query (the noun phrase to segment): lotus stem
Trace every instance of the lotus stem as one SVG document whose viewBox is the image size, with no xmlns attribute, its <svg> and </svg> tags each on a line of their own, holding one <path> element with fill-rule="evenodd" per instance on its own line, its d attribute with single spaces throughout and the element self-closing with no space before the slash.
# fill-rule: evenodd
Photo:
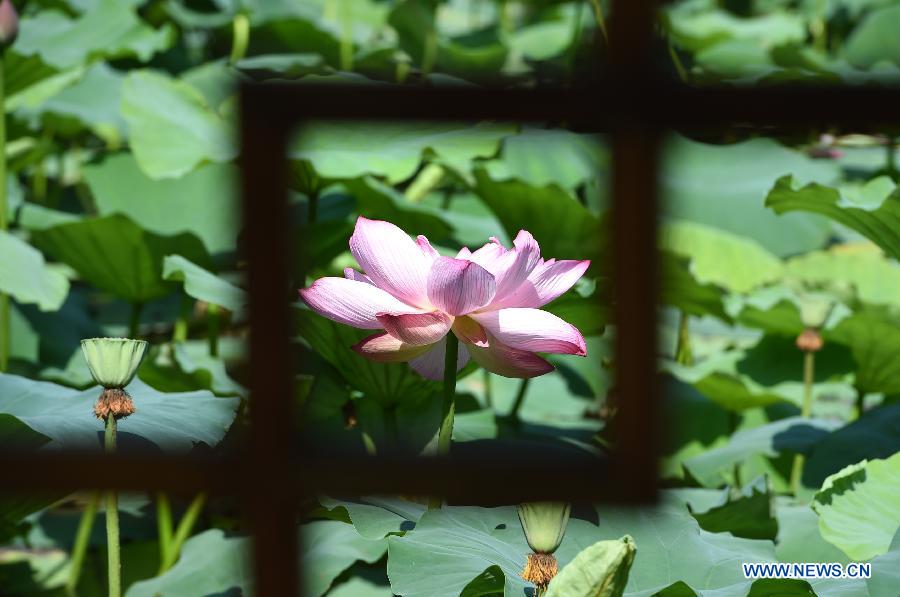
<svg viewBox="0 0 900 597">
<path fill-rule="evenodd" d="M 896 164 L 895 144 L 896 140 L 893 136 L 888 136 L 886 144 L 886 164 L 885 169 L 887 173 L 891 178 L 896 180 L 898 172 Z"/>
<path fill-rule="evenodd" d="M 865 409 L 865 399 L 866 393 L 861 387 L 855 387 L 856 394 L 855 403 L 856 413 L 857 419 L 863 416 Z"/>
<path fill-rule="evenodd" d="M 4 293 L 0 293 L 0 373 L 8 371 L 8 365 L 11 349 L 10 332 L 11 312 L 10 297 Z"/>
<path fill-rule="evenodd" d="M 119 522 L 117 506 L 117 493 L 112 490 L 107 493 L 106 500 L 106 515 L 108 562 L 108 597 L 121 597 L 121 570 Z M 108 455 L 116 451 L 116 417 L 110 414 L 106 417 L 105 438 L 105 450 Z"/>
<path fill-rule="evenodd" d="M 452 204 L 454 196 L 453 189 L 449 186 L 445 191 L 442 198 L 441 209 L 445 211 L 449 210 Z"/>
<path fill-rule="evenodd" d="M 157 496 L 157 517 L 158 539 L 160 551 L 160 566 L 170 558 L 170 551 L 173 539 L 173 528 L 171 508 L 167 495 L 160 492 Z"/>
<path fill-rule="evenodd" d="M 438 35 L 435 27 L 433 24 L 430 29 L 425 34 L 424 47 L 422 57 L 421 68 L 422 74 L 429 74 L 433 68 L 435 64 L 438 52 Z"/>
<path fill-rule="evenodd" d="M 440 185 L 444 178 L 445 171 L 443 167 L 434 163 L 430 163 L 425 166 L 407 188 L 404 194 L 411 202 L 420 202 L 432 191 Z"/>
<path fill-rule="evenodd" d="M 217 357 L 219 352 L 218 349 L 218 344 L 220 325 L 220 307 L 210 302 L 207 307 L 208 339 L 210 356 Z"/>
<path fill-rule="evenodd" d="M 396 83 L 400 84 L 404 83 L 409 73 L 410 69 L 410 65 L 408 61 L 398 60 L 396 61 L 395 78 Z"/>
<path fill-rule="evenodd" d="M 6 153 L 5 102 L 5 80 L 4 64 L 5 52 L 0 48 L 0 232 L 8 229 L 7 209 Z M 0 372 L 7 372 L 11 349 L 10 328 L 11 318 L 10 297 L 4 293 L 0 293 Z"/>
<path fill-rule="evenodd" d="M 362 442 L 367 454 L 370 456 L 377 456 L 377 448 L 374 440 L 371 435 L 368 431 L 361 431 Z"/>
<path fill-rule="evenodd" d="M 804 351 L 803 379 L 804 387 L 801 415 L 804 419 L 810 418 L 812 409 L 813 399 L 814 361 L 815 355 L 815 351 Z M 794 458 L 791 474 L 790 485 L 791 491 L 796 497 L 800 488 L 803 468 L 805 459 L 803 454 L 796 454 Z"/>
<path fill-rule="evenodd" d="M 728 414 L 729 435 L 732 436 L 736 433 L 741 422 L 741 415 L 737 412 L 729 409 Z M 735 462 L 732 469 L 734 494 L 736 495 L 740 493 L 741 482 L 740 467 L 740 462 Z"/>
<path fill-rule="evenodd" d="M 508 416 L 513 419 L 518 419 L 518 414 L 524 402 L 530 379 L 526 378 L 522 380 L 517 394 L 512 408 Z"/>
<path fill-rule="evenodd" d="M 182 547 L 194 526 L 199 515 L 206 501 L 207 497 L 205 493 L 200 493 L 194 498 L 180 521 L 170 545 L 168 552 L 168 557 L 161 563 L 159 575 L 170 569 L 176 563 Z"/>
<path fill-rule="evenodd" d="M 514 26 L 509 8 L 509 0 L 500 0 L 499 13 L 498 19 L 501 32 L 505 35 L 507 35 L 513 31 Z"/>
<path fill-rule="evenodd" d="M 188 334 L 189 320 L 190 315 L 193 305 L 193 299 L 185 293 L 182 293 L 179 315 L 173 328 L 172 341 L 174 343 L 184 342 L 187 338 Z"/>
<path fill-rule="evenodd" d="M 689 315 L 685 312 L 681 310 L 679 318 L 679 324 L 677 342 L 675 355 L 675 359 L 678 364 L 689 366 L 693 365 L 694 359 L 690 340 L 689 319 Z"/>
<path fill-rule="evenodd" d="M 84 561 L 91 533 L 94 523 L 100 499 L 100 492 L 93 492 L 90 497 L 86 507 L 82 514 L 77 531 L 72 551 L 69 575 L 65 588 L 66 594 L 74 597 L 77 593 L 77 587 Z"/>
<path fill-rule="evenodd" d="M 682 82 L 688 82 L 688 77 L 687 72 L 673 44 L 669 42 L 668 47 L 668 51 L 673 64 L 679 77 Z"/>
<path fill-rule="evenodd" d="M 437 455 L 441 457 L 449 456 L 455 412 L 458 340 L 454 333 L 450 332 L 446 336 L 444 372 L 444 385 L 441 423 L 438 435 Z M 430 500 L 429 509 L 440 509 L 442 502 L 442 498 L 436 497 Z"/>
<path fill-rule="evenodd" d="M 567 53 L 567 78 L 574 83 L 576 63 L 577 56 L 581 40 L 583 28 L 582 25 L 582 17 L 584 2 L 577 2 L 575 5 L 575 12 L 572 26 L 571 39 Z"/>
<path fill-rule="evenodd" d="M 349 19 L 342 16 L 341 21 L 339 47 L 339 53 L 340 67 L 342 71 L 352 71 L 354 66 L 354 45 L 352 35 L 352 23 Z"/>
<path fill-rule="evenodd" d="M 802 418 L 809 418 L 811 415 L 813 399 L 813 392 L 814 364 L 815 352 L 808 352 L 804 354 L 804 371 L 803 376 L 804 385 L 803 404 L 801 414 Z"/>
<path fill-rule="evenodd" d="M 0 146 L 3 150 L 0 154 L 0 180 L 3 184 L 0 187 L 0 230 L 4 230 L 8 229 L 7 208 L 6 161 L 6 152 L 5 101 L 5 76 L 4 65 L 5 51 L 0 47 Z"/>
<path fill-rule="evenodd" d="M 608 34 L 604 15 L 600 4 L 600 0 L 590 0 L 591 5 L 593 10 L 596 22 L 603 36 L 604 40 L 608 43 Z"/>
<path fill-rule="evenodd" d="M 47 181 L 46 160 L 41 157 L 35 165 L 32 177 L 32 195 L 37 202 L 43 204 L 48 204 L 47 197 L 48 182 Z M 49 154 L 52 149 L 52 143 L 53 133 L 51 127 L 45 127 L 40 139 L 38 147 Z"/>
<path fill-rule="evenodd" d="M 250 25 L 248 17 L 243 14 L 239 14 L 234 17 L 232 25 L 233 35 L 231 52 L 230 57 L 230 62 L 234 63 L 242 59 L 246 54 L 249 41 Z"/>
</svg>

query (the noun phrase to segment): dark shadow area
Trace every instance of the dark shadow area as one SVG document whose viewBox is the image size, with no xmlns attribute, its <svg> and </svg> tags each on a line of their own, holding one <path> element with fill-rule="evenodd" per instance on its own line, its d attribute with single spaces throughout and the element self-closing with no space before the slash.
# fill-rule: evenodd
<svg viewBox="0 0 900 597">
<path fill-rule="evenodd" d="M 823 437 L 813 445 L 806 461 L 802 479 L 804 484 L 809 487 L 820 487 L 825 478 L 847 466 L 867 459 L 888 458 L 900 449 L 900 404 L 892 404 L 876 408 L 866 413 L 856 421 Z"/>
</svg>

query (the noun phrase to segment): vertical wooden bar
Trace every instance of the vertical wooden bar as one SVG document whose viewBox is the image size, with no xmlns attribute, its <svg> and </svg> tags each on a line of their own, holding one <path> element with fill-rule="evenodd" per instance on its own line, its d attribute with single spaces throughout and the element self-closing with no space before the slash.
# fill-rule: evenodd
<svg viewBox="0 0 900 597">
<path fill-rule="evenodd" d="M 249 261 L 250 315 L 250 412 L 251 422 L 249 459 L 243 492 L 253 530 L 256 595 L 296 595 L 298 585 L 296 505 L 296 471 L 291 471 L 292 403 L 289 338 L 288 254 L 286 142 L 291 119 L 266 101 L 268 90 L 244 86 L 241 95 L 241 149 L 242 189 L 247 256 Z"/>
<path fill-rule="evenodd" d="M 656 241 L 657 198 L 656 193 L 658 138 L 653 130 L 618 131 L 613 138 L 613 207 L 615 331 L 615 373 L 618 411 L 616 423 L 616 452 L 613 462 L 613 477 L 624 486 L 616 492 L 644 501 L 653 500 L 656 490 L 659 445 L 660 413 L 656 367 L 657 254 Z"/>
<path fill-rule="evenodd" d="M 659 131 L 651 122 L 637 120 L 647 114 L 639 113 L 632 122 L 625 121 L 612 135 L 612 164 L 614 293 L 616 330 L 615 348 L 616 386 L 619 401 L 616 425 L 616 452 L 613 462 L 614 477 L 621 486 L 614 492 L 629 498 L 649 501 L 656 497 L 660 415 L 655 356 L 657 339 L 656 321 L 657 301 L 657 192 Z M 614 2 L 610 23 L 610 49 L 611 69 L 621 80 L 634 82 L 630 89 L 620 91 L 634 107 L 648 105 L 640 95 L 643 89 L 651 88 L 656 73 L 651 61 L 651 49 L 656 6 L 651 0 L 619 0 Z"/>
</svg>

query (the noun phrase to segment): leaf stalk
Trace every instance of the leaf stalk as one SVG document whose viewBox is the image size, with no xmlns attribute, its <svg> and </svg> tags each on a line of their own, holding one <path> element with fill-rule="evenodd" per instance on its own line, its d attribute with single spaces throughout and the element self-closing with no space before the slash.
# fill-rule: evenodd
<svg viewBox="0 0 900 597">
<path fill-rule="evenodd" d="M 805 351 L 804 355 L 803 378 L 804 387 L 803 396 L 803 402 L 801 412 L 801 417 L 807 420 L 811 416 L 813 400 L 814 363 L 815 355 L 815 351 Z M 800 489 L 801 480 L 805 459 L 804 454 L 796 454 L 794 458 L 791 474 L 790 484 L 791 491 L 795 497 Z"/>
<path fill-rule="evenodd" d="M 121 569 L 119 521 L 117 505 L 117 492 L 109 491 L 106 496 L 106 518 L 108 562 L 108 597 L 121 597 Z M 105 450 L 107 454 L 115 453 L 117 426 L 115 416 L 110 415 L 106 417 L 105 438 Z"/>
<path fill-rule="evenodd" d="M 244 58 L 246 54 L 249 42 L 250 24 L 248 17 L 243 14 L 237 14 L 234 18 L 232 24 L 233 37 L 230 58 L 230 62 L 234 63 Z"/>
<path fill-rule="evenodd" d="M 518 420 L 518 414 L 524 402 L 530 381 L 529 377 L 522 380 L 512 408 L 509 414 L 509 417 L 514 420 Z"/>
<path fill-rule="evenodd" d="M 65 588 L 66 595 L 73 597 L 77 594 L 77 587 L 84 561 L 91 533 L 94 523 L 100 499 L 100 492 L 93 492 L 90 497 L 85 509 L 82 514 L 76 534 L 71 557 L 69 574 Z"/>
<path fill-rule="evenodd" d="M 170 548 L 173 540 L 173 527 L 171 509 L 167 494 L 162 493 L 157 494 L 157 520 L 158 538 L 160 553 L 160 561 L 161 565 L 169 559 Z"/>
<path fill-rule="evenodd" d="M 176 563 L 182 547 L 194 526 L 207 498 L 206 493 L 200 493 L 193 499 L 185 513 L 181 519 L 169 546 L 167 558 L 162 562 L 159 571 L 159 575 L 170 569 Z"/>
<path fill-rule="evenodd" d="M 8 230 L 8 218 L 6 158 L 5 73 L 4 69 L 5 51 L 0 47 L 0 231 Z M 5 293 L 0 293 L 0 372 L 7 372 L 11 350 L 11 335 L 10 331 L 11 313 L 10 297 Z"/>
</svg>

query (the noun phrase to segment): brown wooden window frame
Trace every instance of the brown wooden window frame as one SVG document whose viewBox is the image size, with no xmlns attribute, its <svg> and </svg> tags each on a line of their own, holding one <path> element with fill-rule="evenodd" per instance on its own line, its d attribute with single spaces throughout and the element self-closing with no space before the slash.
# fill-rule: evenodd
<svg viewBox="0 0 900 597">
<path fill-rule="evenodd" d="M 859 131 L 897 120 L 900 89 L 797 86 L 758 88 L 692 88 L 662 76 L 652 56 L 657 3 L 647 0 L 615 0 L 610 23 L 609 63 L 590 81 L 575 89 L 517 89 L 247 84 L 240 89 L 241 181 L 249 268 L 250 316 L 250 441 L 245 452 L 219 458 L 0 452 L 0 492 L 85 489 L 162 490 L 185 494 L 200 491 L 240 498 L 254 537 L 255 591 L 261 595 L 295 595 L 300 573 L 295 519 L 301 499 L 322 492 L 349 495 L 392 493 L 441 495 L 467 503 L 514 503 L 538 497 L 647 503 L 655 497 L 660 436 L 659 395 L 655 374 L 657 286 L 657 176 L 661 143 L 668 128 L 717 128 L 737 124 L 766 133 L 837 125 Z M 621 397 L 616 446 L 604 466 L 596 462 L 550 463 L 543 469 L 541 485 L 508 482 L 529 477 L 535 462 L 433 461 L 410 459 L 332 459 L 296 450 L 289 343 L 288 257 L 292 245 L 287 235 L 287 146 L 290 133 L 304 122 L 324 119 L 566 121 L 610 134 L 612 149 L 612 215 L 616 385 Z"/>
</svg>

